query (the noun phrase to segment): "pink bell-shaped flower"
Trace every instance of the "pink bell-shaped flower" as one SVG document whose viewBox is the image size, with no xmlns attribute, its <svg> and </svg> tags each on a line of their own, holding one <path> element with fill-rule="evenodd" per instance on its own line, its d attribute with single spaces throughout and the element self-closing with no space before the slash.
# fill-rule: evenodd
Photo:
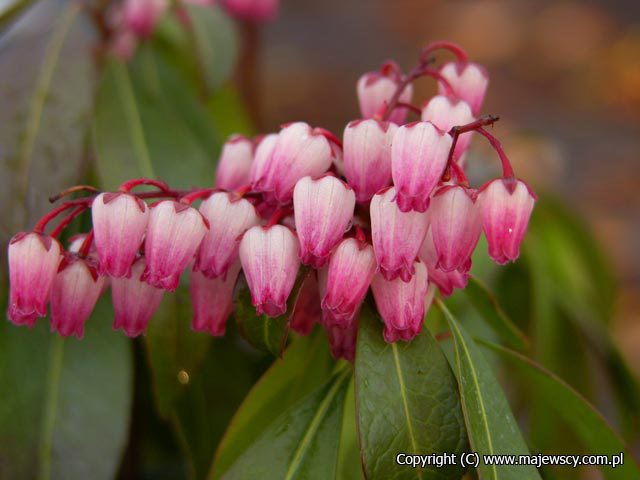
<svg viewBox="0 0 640 480">
<path fill-rule="evenodd" d="M 208 278 L 212 278 L 226 275 L 228 269 L 237 261 L 240 238 L 243 233 L 250 228 L 259 224 L 260 220 L 253 205 L 245 199 L 238 199 L 225 192 L 218 192 L 203 200 L 199 209 L 203 216 L 209 221 L 210 227 L 200 245 L 193 270 L 199 271 Z"/>
<path fill-rule="evenodd" d="M 469 274 L 465 272 L 454 270 L 446 272 L 436 267 L 438 260 L 438 255 L 434 245 L 431 228 L 430 228 L 421 247 L 419 254 L 420 259 L 425 263 L 428 272 L 429 282 L 435 284 L 439 289 L 444 298 L 450 296 L 456 288 L 461 289 L 465 288 L 468 282 Z"/>
<path fill-rule="evenodd" d="M 397 194 L 397 204 L 401 211 L 406 212 L 413 210 L 423 212 L 427 210 L 430 195 L 440 180 L 447 164 L 448 156 L 452 141 L 451 137 L 429 122 L 416 122 L 400 127 L 394 137 L 392 147 L 392 175 Z"/>
<path fill-rule="evenodd" d="M 317 177 L 325 173 L 332 163 L 333 150 L 330 142 L 321 130 L 313 129 L 305 122 L 298 122 L 287 125 L 283 128 L 271 153 L 266 161 L 260 160 L 261 164 L 257 166 L 252 177 L 253 189 L 271 195 L 278 202 L 285 203 L 291 200 L 294 188 L 297 181 L 305 176 Z"/>
<path fill-rule="evenodd" d="M 272 133 L 264 136 L 257 140 L 253 162 L 250 169 L 249 178 L 249 183 L 253 185 L 257 184 L 258 180 L 267 175 L 267 169 L 270 164 L 270 160 L 274 149 L 280 135 Z"/>
<path fill-rule="evenodd" d="M 440 70 L 440 74 L 446 79 L 458 98 L 468 103 L 474 116 L 478 116 L 483 104 L 489 81 L 488 73 L 484 67 L 475 63 L 474 62 L 450 62 L 443 65 Z M 448 90 L 446 86 L 439 82 L 439 94 L 446 94 Z"/>
<path fill-rule="evenodd" d="M 84 333 L 84 324 L 93 310 L 97 301 L 103 290 L 104 277 L 98 275 L 97 266 L 91 258 L 84 259 L 72 254 L 67 254 L 64 259 L 54 280 L 51 296 L 51 330 L 56 332 L 65 337 L 72 335 L 82 338 Z"/>
<path fill-rule="evenodd" d="M 312 330 L 315 324 L 321 322 L 322 316 L 322 310 L 320 304 L 319 286 L 315 270 L 311 270 L 307 275 L 302 284 L 294 307 L 290 322 L 291 329 L 301 335 L 308 335 Z"/>
<path fill-rule="evenodd" d="M 436 267 L 446 272 L 457 270 L 468 273 L 471 265 L 471 256 L 476 246 L 482 231 L 482 220 L 480 210 L 476 203 L 476 192 L 461 186 L 448 185 L 441 188 L 434 194 L 430 210 L 430 225 L 437 257 Z"/>
<path fill-rule="evenodd" d="M 151 208 L 145 245 L 145 251 L 146 267 L 142 276 L 142 280 L 153 286 L 167 290 L 173 291 L 177 288 L 180 276 L 192 259 L 208 229 L 207 223 L 200 213 L 191 206 L 171 200 L 166 200 L 158 203 Z"/>
<path fill-rule="evenodd" d="M 371 118 L 384 111 L 384 108 L 392 98 L 400 82 L 400 74 L 396 66 L 392 67 L 388 65 L 383 67 L 380 71 L 373 71 L 363 74 L 359 79 L 357 83 L 357 93 L 362 117 L 366 119 Z M 407 112 L 405 108 L 396 108 L 388 118 L 390 121 L 399 125 L 405 122 Z M 410 103 L 413 95 L 413 88 L 410 83 L 403 91 L 398 100 L 403 103 Z"/>
<path fill-rule="evenodd" d="M 149 37 L 153 32 L 157 24 L 169 7 L 169 2 L 166 0 L 125 0 L 122 9 L 122 21 L 126 29 L 132 31 L 139 37 Z"/>
<path fill-rule="evenodd" d="M 481 188 L 477 198 L 481 209 L 483 229 L 488 242 L 489 255 L 496 263 L 503 264 L 517 259 L 520 252 L 520 245 L 526 231 L 536 198 L 535 193 L 521 180 L 511 178 L 493 180 Z"/>
<path fill-rule="evenodd" d="M 430 122 L 444 132 L 449 132 L 452 127 L 464 125 L 472 122 L 475 120 L 470 107 L 465 101 L 457 99 L 444 95 L 436 95 L 423 106 L 421 120 Z M 453 160 L 458 161 L 467 150 L 472 138 L 472 133 L 468 132 L 459 136 L 454 151 Z"/>
<path fill-rule="evenodd" d="M 269 21 L 275 17 L 278 9 L 279 0 L 223 0 L 223 4 L 228 11 L 234 16 L 246 21 L 258 23 Z"/>
<path fill-rule="evenodd" d="M 335 325 L 344 327 L 350 323 L 356 314 L 365 297 L 376 269 L 376 261 L 372 246 L 359 239 L 349 238 L 342 241 L 331 256 L 327 270 L 325 291 L 322 301 L 322 308 L 325 314 L 325 323 Z"/>
<path fill-rule="evenodd" d="M 192 272 L 190 286 L 191 298 L 193 309 L 192 330 L 202 332 L 207 332 L 214 336 L 224 336 L 227 320 L 233 310 L 233 292 L 240 270 L 240 263 L 238 259 L 229 268 L 225 277 L 209 278 L 196 271 Z"/>
<path fill-rule="evenodd" d="M 152 286 L 140 280 L 145 268 L 145 259 L 141 257 L 135 261 L 132 266 L 130 278 L 111 278 L 111 288 L 112 300 L 115 316 L 113 326 L 113 330 L 122 329 L 130 337 L 135 337 L 145 332 L 150 319 L 158 308 L 165 290 Z"/>
<path fill-rule="evenodd" d="M 331 353 L 334 359 L 338 360 L 342 358 L 350 362 L 353 362 L 355 358 L 358 324 L 358 322 L 354 319 L 345 326 L 331 325 L 325 325 Z"/>
<path fill-rule="evenodd" d="M 396 124 L 389 122 L 383 122 L 372 119 L 351 121 L 345 129 L 343 141 L 344 155 L 344 174 L 350 186 L 354 189 L 357 202 L 364 203 L 369 202 L 373 195 L 381 189 L 391 185 L 391 148 L 392 140 L 398 128 Z"/>
<path fill-rule="evenodd" d="M 299 247 L 295 234 L 288 228 L 281 225 L 276 225 L 268 227 L 256 226 L 248 230 L 244 235 L 240 243 L 239 255 L 247 282 L 252 295 L 252 302 L 258 314 L 265 314 L 271 317 L 276 317 L 286 312 L 286 302 L 294 285 L 300 264 L 298 255 Z"/>
<path fill-rule="evenodd" d="M 144 238 L 149 216 L 149 210 L 145 202 L 132 195 L 124 193 L 102 193 L 93 200 L 91 211 L 94 233 L 94 240 L 99 260 L 99 273 L 116 278 L 125 277 L 130 275 L 131 268 Z"/>
<path fill-rule="evenodd" d="M 242 135 L 233 135 L 224 145 L 217 165 L 216 174 L 215 187 L 219 189 L 230 191 L 237 189 L 249 183 L 249 175 L 253 160 L 253 142 Z"/>
<path fill-rule="evenodd" d="M 325 264 L 332 250 L 348 229 L 354 212 L 355 202 L 355 195 L 353 190 L 338 178 L 331 176 L 325 176 L 317 180 L 306 177 L 299 180 L 294 189 L 293 202 L 296 229 L 300 246 L 300 256 L 303 263 L 317 268 Z"/>
<path fill-rule="evenodd" d="M 38 317 L 46 316 L 51 289 L 62 258 L 61 254 L 62 250 L 58 241 L 49 236 L 33 232 L 22 232 L 17 234 L 10 240 L 8 250 L 8 261 L 10 281 L 10 291 L 8 311 L 8 318 L 17 325 L 27 325 L 31 328 Z"/>
<path fill-rule="evenodd" d="M 398 279 L 388 281 L 378 273 L 374 276 L 371 286 L 377 308 L 385 324 L 383 335 L 386 342 L 390 343 L 400 340 L 408 341 L 421 332 L 425 313 L 425 302 L 428 286 L 428 275 L 426 266 L 420 260 L 415 263 L 415 274 L 408 283 Z"/>
<path fill-rule="evenodd" d="M 399 276 L 405 282 L 409 281 L 414 272 L 414 262 L 425 237 L 428 227 L 428 212 L 404 212 L 400 211 L 394 199 L 396 195 L 395 187 L 392 187 L 377 194 L 372 198 L 370 210 L 371 220 L 372 242 L 380 273 L 388 280 L 393 280 Z"/>
</svg>

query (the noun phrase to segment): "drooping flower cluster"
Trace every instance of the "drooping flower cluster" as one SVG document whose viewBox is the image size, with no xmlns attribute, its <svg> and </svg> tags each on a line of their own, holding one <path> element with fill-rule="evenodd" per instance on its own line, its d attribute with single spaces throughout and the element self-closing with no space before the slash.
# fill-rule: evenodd
<svg viewBox="0 0 640 480">
<path fill-rule="evenodd" d="M 387 63 L 380 71 L 364 74 L 356 86 L 363 118 L 347 123 L 342 141 L 326 130 L 297 121 L 283 126 L 280 132 L 251 139 L 235 135 L 224 145 L 218 164 L 214 188 L 177 192 L 161 182 L 142 178 L 125 182 L 117 192 L 104 192 L 62 204 L 40 220 L 32 232 L 19 233 L 10 241 L 9 254 L 11 289 L 8 316 L 14 323 L 31 325 L 51 309 L 51 327 L 62 335 L 82 336 L 83 326 L 100 295 L 110 286 L 115 312 L 114 328 L 122 328 L 130 337 L 143 333 L 164 292 L 176 290 L 183 272 L 189 268 L 194 330 L 223 336 L 226 322 L 232 312 L 234 289 L 242 271 L 257 313 L 275 317 L 288 314 L 291 328 L 304 335 L 318 322 L 326 329 L 335 357 L 354 358 L 359 310 L 370 288 L 383 323 L 385 341 L 411 340 L 423 327 L 425 312 L 437 288 L 444 297 L 467 285 L 473 252 L 483 231 L 487 239 L 490 258 L 501 264 L 517 259 L 536 196 L 523 181 L 516 179 L 499 142 L 483 128 L 498 119 L 490 116 L 478 117 L 489 82 L 485 69 L 468 61 L 459 47 L 443 42 L 427 46 L 417 67 L 405 76 L 395 64 Z M 471 131 L 486 137 L 497 150 L 504 174 L 477 189 L 470 187 L 464 172 Z M 94 228 L 64 251 L 56 237 L 74 218 L 90 207 Z M 418 109 L 412 105 L 411 81 L 426 75 L 436 77 L 441 92 Z M 430 54 L 439 47 L 455 52 L 457 60 L 432 70 Z M 287 302 L 303 267 L 307 271 L 292 312 L 287 310 Z M 49 235 L 44 233 L 48 223 L 62 213 L 66 215 Z M 131 192 L 139 184 L 155 185 L 157 191 Z M 416 111 L 422 120 L 406 123 L 407 113 Z M 76 186 L 63 194 L 87 188 Z M 200 199 L 198 210 L 191 204 Z M 149 198 L 161 199 L 148 205 Z"/>
<path fill-rule="evenodd" d="M 114 32 L 111 49 L 116 56 L 126 60 L 131 58 L 139 41 L 151 37 L 157 26 L 164 16 L 171 10 L 171 0 L 122 0 L 110 13 L 109 23 Z M 186 5 L 197 5 L 214 8 L 218 5 L 223 8 L 231 15 L 243 21 L 254 23 L 261 23 L 271 20 L 278 10 L 279 0 L 178 0 L 176 13 L 183 22 L 188 22 L 188 18 L 181 9 Z"/>
</svg>

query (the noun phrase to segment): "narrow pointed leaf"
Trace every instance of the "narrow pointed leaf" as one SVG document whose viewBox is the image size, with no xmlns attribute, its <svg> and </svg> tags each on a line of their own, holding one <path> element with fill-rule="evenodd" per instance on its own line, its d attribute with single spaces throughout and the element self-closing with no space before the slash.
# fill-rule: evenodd
<svg viewBox="0 0 640 480">
<path fill-rule="evenodd" d="M 445 315 L 453 335 L 456 367 L 466 425 L 472 450 L 481 456 L 486 455 L 528 455 L 529 451 L 503 392 L 488 364 L 473 341 L 441 301 L 436 299 L 436 303 Z M 534 466 L 505 466 L 485 465 L 481 460 L 479 470 L 482 478 L 488 480 L 527 480 L 532 479 L 539 480 L 540 476 Z"/>
<path fill-rule="evenodd" d="M 518 369 L 532 385 L 536 392 L 544 398 L 546 408 L 554 410 L 564 419 L 591 454 L 606 455 L 616 455 L 623 451 L 625 455 L 625 463 L 615 468 L 607 466 L 600 467 L 606 479 L 622 480 L 632 478 L 640 478 L 640 469 L 638 465 L 622 439 L 609 425 L 603 416 L 578 392 L 560 378 L 534 361 L 519 353 L 498 345 L 483 341 L 482 345 L 494 352 L 498 353 Z"/>
<path fill-rule="evenodd" d="M 361 451 L 366 478 L 405 479 L 437 479 L 460 478 L 463 472 L 461 465 L 452 465 L 440 468 L 429 466 L 424 469 L 398 466 L 395 462 L 397 453 L 417 454 L 446 453 L 460 454 L 468 448 L 458 389 L 453 373 L 439 345 L 427 329 L 410 342 L 385 343 L 382 334 L 382 323 L 366 305 L 362 310 L 358 335 L 355 374 L 355 391 Z"/>
<path fill-rule="evenodd" d="M 323 480 L 335 477 L 338 459 L 338 445 L 342 422 L 345 396 L 351 372 L 350 368 L 344 368 L 331 378 L 329 382 L 318 391 L 304 398 L 275 420 L 235 462 L 221 478 L 227 480 L 254 478 L 275 478 L 289 480 L 302 478 Z"/>
<path fill-rule="evenodd" d="M 494 331 L 501 338 L 511 347 L 521 351 L 528 349 L 528 340 L 524 334 L 511 320 L 502 309 L 495 298 L 481 282 L 475 278 L 471 278 L 467 286 L 464 291 L 476 310 Z"/>
</svg>

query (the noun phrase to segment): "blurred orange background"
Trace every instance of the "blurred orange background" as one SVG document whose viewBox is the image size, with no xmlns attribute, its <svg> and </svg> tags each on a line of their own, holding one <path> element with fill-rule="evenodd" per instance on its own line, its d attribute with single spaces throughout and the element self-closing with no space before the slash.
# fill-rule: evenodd
<svg viewBox="0 0 640 480">
<path fill-rule="evenodd" d="M 278 20 L 264 27 L 258 40 L 257 65 L 253 72 L 256 88 L 250 95 L 257 99 L 258 130 L 275 130 L 280 123 L 301 119 L 341 134 L 346 122 L 358 117 L 355 83 L 362 72 L 377 69 L 384 60 L 395 58 L 406 71 L 413 66 L 422 47 L 432 40 L 447 39 L 461 44 L 473 60 L 487 65 L 492 80 L 483 112 L 501 115 L 501 121 L 493 128 L 514 163 L 517 174 L 541 190 L 553 190 L 577 209 L 588 221 L 614 265 L 621 286 L 614 326 L 616 338 L 636 370 L 640 374 L 640 195 L 637 189 L 640 183 L 640 4 L 637 0 L 597 1 L 484 0 L 477 1 L 395 0 L 283 0 Z M 471 161 L 477 163 L 484 181 L 499 164 L 487 146 L 476 137 Z M 433 80 L 427 78 L 418 82 L 414 103 L 419 105 L 436 91 Z M 450 58 L 443 52 L 438 60 Z"/>
</svg>

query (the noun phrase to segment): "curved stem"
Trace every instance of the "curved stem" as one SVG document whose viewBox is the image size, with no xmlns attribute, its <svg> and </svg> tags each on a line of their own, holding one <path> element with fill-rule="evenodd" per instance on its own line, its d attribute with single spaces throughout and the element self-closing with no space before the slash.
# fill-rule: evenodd
<svg viewBox="0 0 640 480">
<path fill-rule="evenodd" d="M 53 203 L 62 198 L 76 192 L 81 191 L 86 191 L 94 193 L 98 193 L 99 191 L 97 188 L 89 185 L 77 185 L 66 189 L 53 196 L 49 197 L 49 202 Z"/>
<path fill-rule="evenodd" d="M 88 205 L 81 205 L 75 209 L 70 212 L 64 219 L 63 218 L 51 233 L 50 236 L 56 239 L 60 234 L 74 219 L 85 211 L 88 207 Z"/>
<path fill-rule="evenodd" d="M 195 200 L 207 197 L 213 193 L 215 189 L 208 188 L 206 189 L 201 189 L 193 191 L 184 196 L 180 198 L 180 203 L 191 205 Z"/>
<path fill-rule="evenodd" d="M 93 243 L 94 233 L 93 229 L 91 229 L 88 233 L 84 239 L 82 244 L 78 252 L 78 256 L 85 258 L 89 253 L 92 243 Z"/>
<path fill-rule="evenodd" d="M 513 178 L 515 177 L 513 169 L 511 164 L 498 139 L 484 129 L 480 127 L 475 130 L 482 135 L 487 139 L 498 154 L 500 158 L 502 164 L 503 174 L 503 178 Z"/>
<path fill-rule="evenodd" d="M 265 226 L 267 228 L 271 227 L 275 225 L 283 218 L 293 213 L 292 208 L 288 207 L 280 207 L 274 211 L 270 218 Z"/>
<path fill-rule="evenodd" d="M 449 51 L 455 55 L 458 61 L 466 63 L 468 60 L 468 56 L 466 52 L 458 45 L 454 43 L 446 41 L 438 41 L 430 43 L 421 53 L 421 58 L 428 58 L 431 53 L 437 50 L 444 49 Z"/>
<path fill-rule="evenodd" d="M 397 107 L 400 108 L 405 108 L 410 111 L 417 114 L 417 115 L 421 115 L 422 113 L 421 109 L 409 103 L 401 102 L 397 102 Z"/>
<path fill-rule="evenodd" d="M 120 185 L 118 191 L 123 193 L 127 193 L 131 190 L 137 186 L 142 185 L 148 185 L 155 186 L 164 192 L 171 191 L 169 187 L 165 182 L 148 178 L 140 178 L 136 179 L 129 180 Z"/>
<path fill-rule="evenodd" d="M 36 224 L 33 230 L 36 233 L 43 233 L 48 223 L 57 216 L 63 212 L 70 209 L 80 205 L 84 205 L 89 206 L 93 200 L 93 197 L 89 198 L 85 198 L 66 202 L 44 215 Z"/>
</svg>

